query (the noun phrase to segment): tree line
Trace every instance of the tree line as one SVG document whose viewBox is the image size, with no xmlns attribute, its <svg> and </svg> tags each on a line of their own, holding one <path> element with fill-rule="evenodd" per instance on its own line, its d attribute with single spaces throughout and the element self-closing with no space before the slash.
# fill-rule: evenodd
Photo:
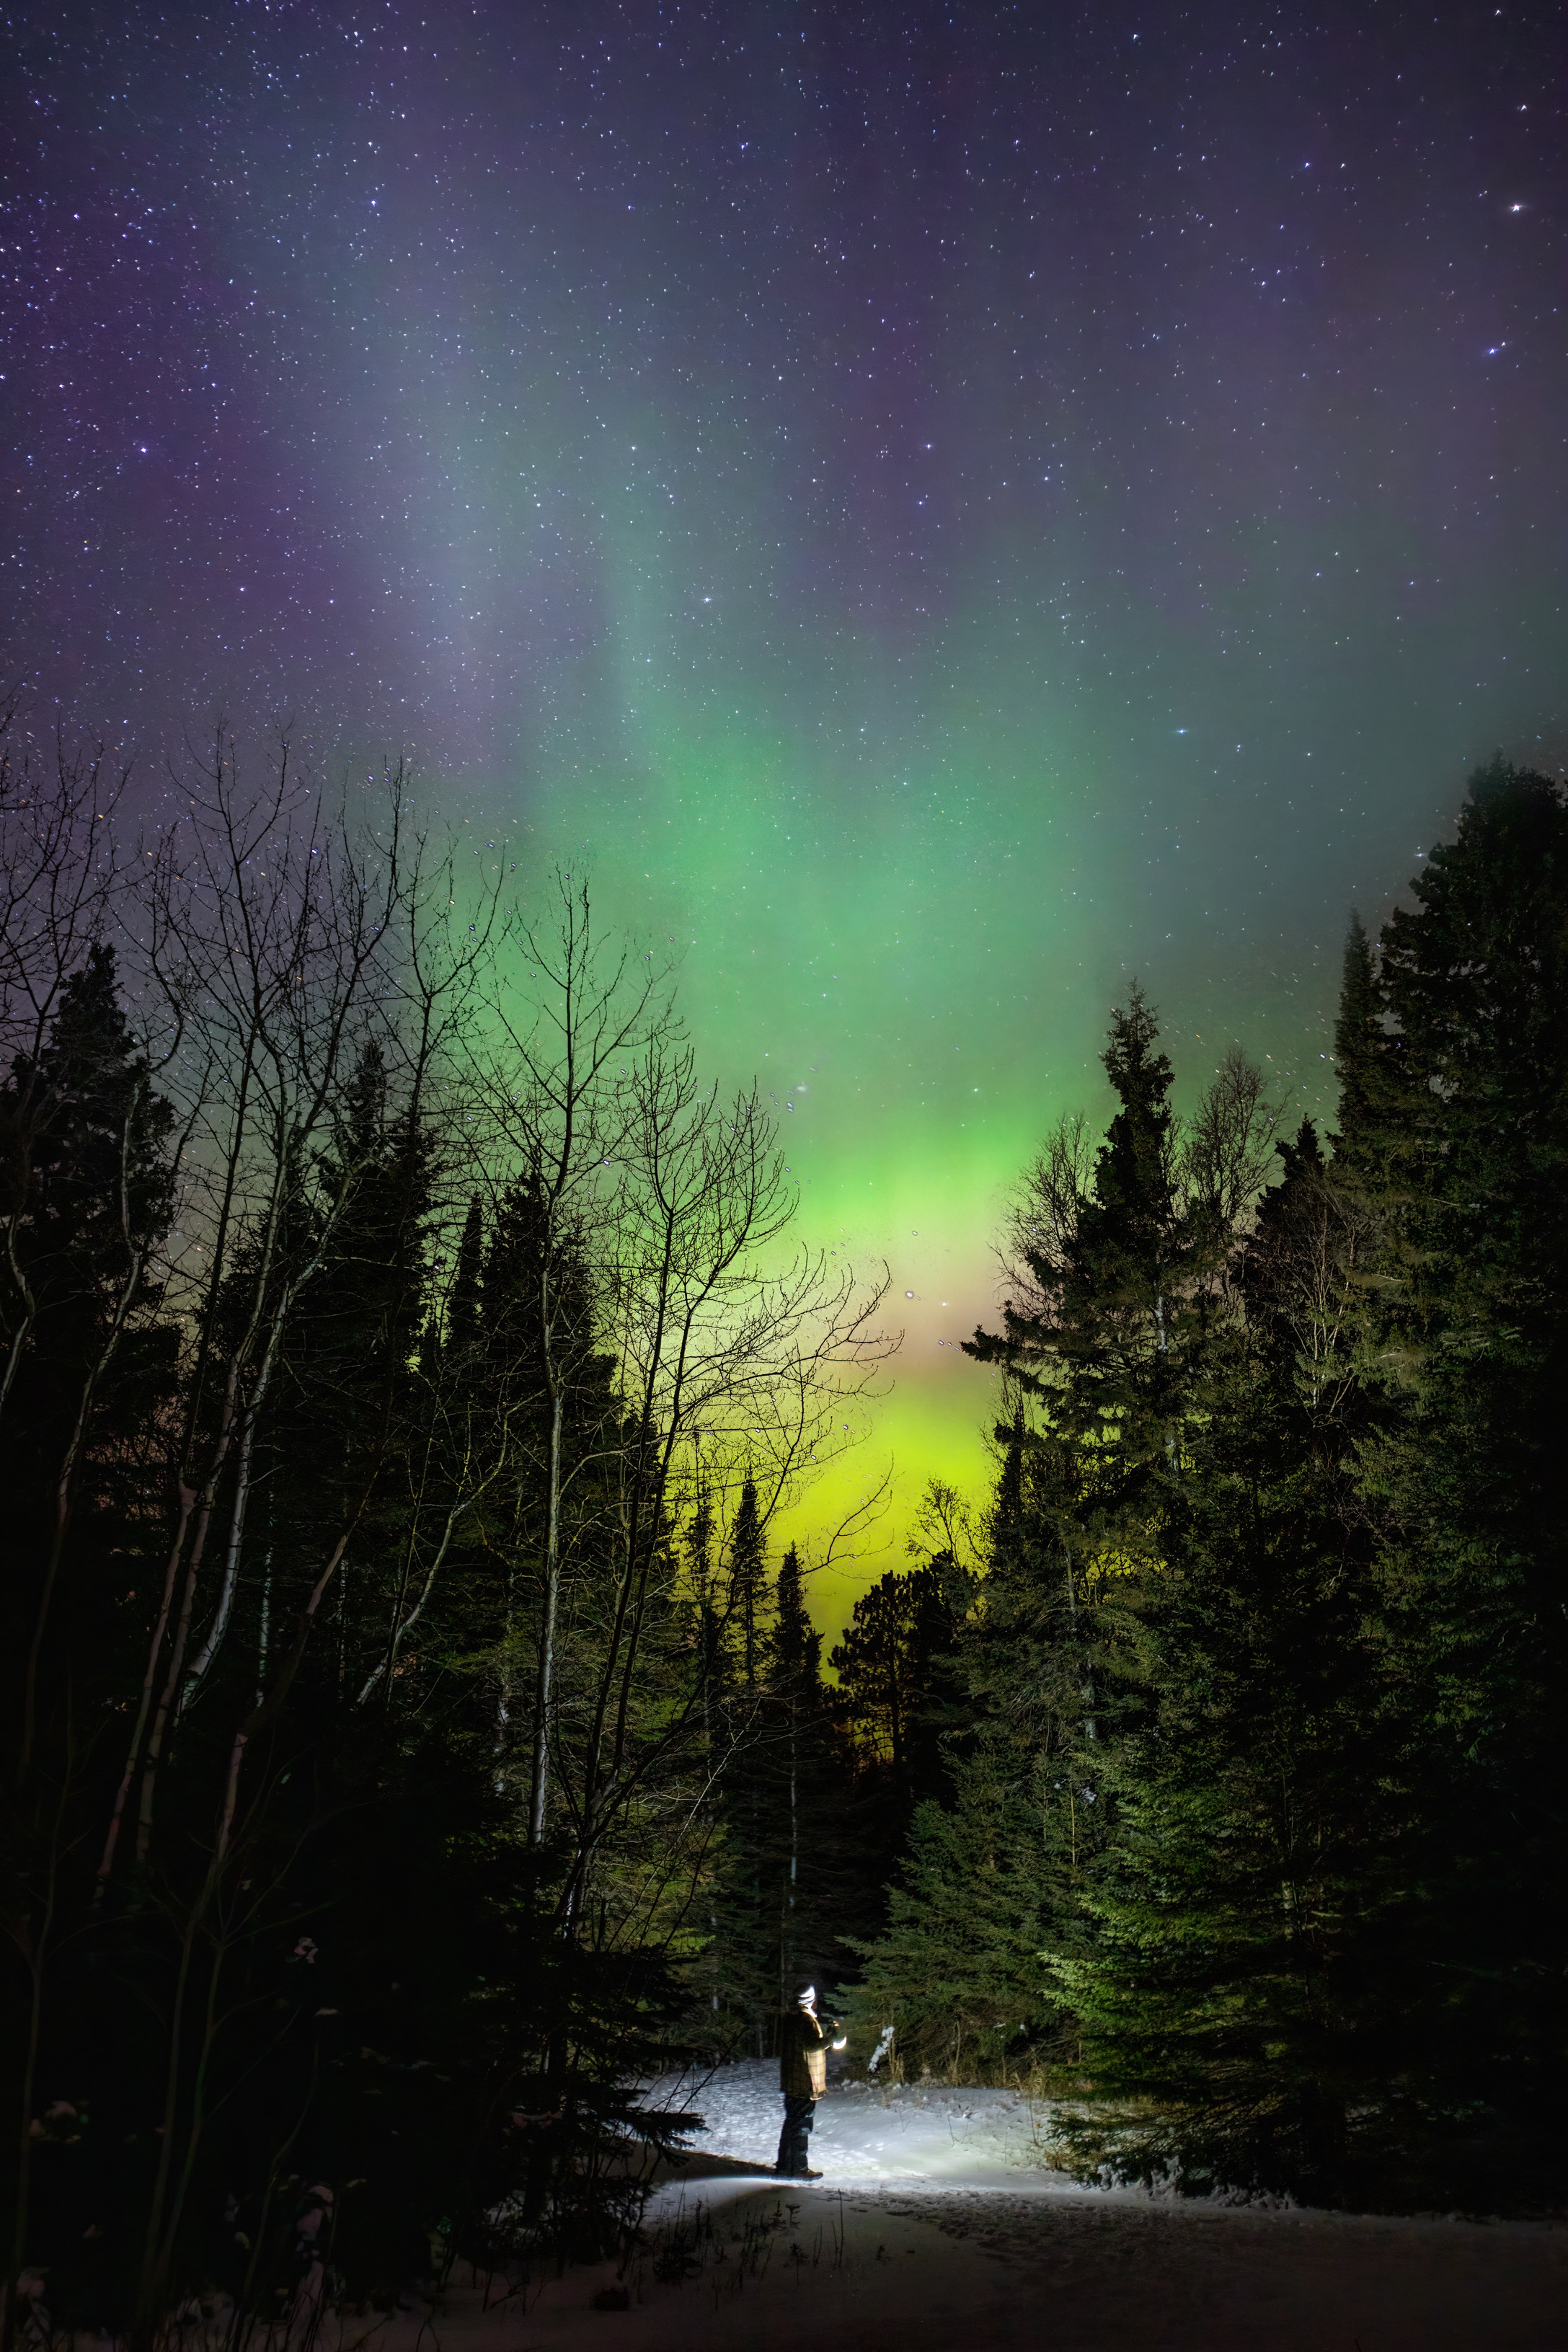
<svg viewBox="0 0 1568 2352">
<path fill-rule="evenodd" d="M 1568 1655 L 1561 1419 L 1568 1385 L 1568 816 L 1558 783 L 1500 760 L 1474 774 L 1455 840 L 1435 850 L 1375 943 L 1352 919 L 1335 1034 L 1336 1129 L 1292 1120 L 1236 1046 L 1183 1122 L 1153 1009 L 1135 988 L 1113 1018 L 1103 1062 L 1119 1107 L 1097 1148 L 1079 1118 L 1059 1125 L 1023 1180 L 1009 1236 L 1006 1310 L 967 1347 L 1002 1376 L 995 1486 L 978 1534 L 983 1562 L 938 1689 L 923 1703 L 947 1755 L 947 1789 L 918 1805 L 886 1932 L 867 1946 L 857 2000 L 864 2036 L 891 2022 L 908 2065 L 1033 2069 L 1053 2093 L 1058 2150 L 1081 2173 L 1366 2206 L 1550 2205 L 1560 2193 L 1564 2044 L 1565 1675 Z"/>
<path fill-rule="evenodd" d="M 637 2204 L 637 2150 L 679 2126 L 639 2105 L 639 2087 L 670 2058 L 725 2054 L 776 2010 L 792 1931 L 774 1895 L 778 1775 L 798 1685 L 817 1675 L 799 1559 L 774 1579 L 763 1557 L 773 1514 L 829 1457 L 884 1355 L 873 1285 L 788 1235 L 796 1201 L 756 1087 L 728 1097 L 702 1077 L 674 1005 L 670 969 L 596 930 L 586 881 L 559 872 L 531 917 L 495 843 L 466 860 L 423 835 L 397 774 L 335 799 L 278 751 L 253 783 L 227 737 L 174 778 L 138 832 L 131 776 L 60 742 L 41 751 L 13 709 L 0 766 L 1 1468 L 8 1501 L 4 1610 L 7 2326 L 30 2336 L 85 2325 L 147 2337 L 186 2306 L 237 2336 L 282 2312 L 305 2329 L 328 2297 L 388 2305 L 458 2252 L 488 2261 L 601 2247 Z M 731 1850 L 767 1795 L 768 1830 L 737 1875 Z M 773 1978 L 736 1927 L 768 1915 Z"/>
<path fill-rule="evenodd" d="M 597 931 L 584 877 L 556 874 L 536 917 L 501 848 L 433 845 L 395 773 L 335 799 L 278 754 L 252 784 L 225 736 L 132 827 L 133 779 L 60 741 L 42 755 L 13 710 L 0 751 L 0 1454 L 10 1506 L 4 1610 L 7 2328 L 155 2333 L 181 2308 L 239 2339 L 279 2313 L 305 2331 L 328 2301 L 386 2307 L 458 2253 L 495 2265 L 600 2250 L 635 2220 L 645 2157 L 682 2127 L 642 2095 L 660 2070 L 766 2054 L 794 1976 L 839 1986 L 859 2062 L 1043 2089 L 1060 2158 L 1081 2173 L 1392 2206 L 1547 2194 L 1563 2058 L 1563 1593 L 1554 1410 L 1563 1392 L 1565 809 L 1551 781 L 1494 762 L 1375 943 L 1352 924 L 1336 1034 L 1337 1127 L 1295 1120 L 1238 1045 L 1181 1118 L 1155 1011 L 1135 989 L 1110 1025 L 1111 1128 L 1059 1123 L 1018 1189 L 1000 1324 L 969 1344 L 1001 1377 L 993 1488 L 979 1508 L 932 1481 L 898 1571 L 868 1591 L 825 1664 L 800 1556 L 770 1557 L 773 1517 L 829 1456 L 886 1359 L 876 1287 L 789 1237 L 795 1198 L 759 1097 L 705 1083 L 655 957 Z"/>
</svg>

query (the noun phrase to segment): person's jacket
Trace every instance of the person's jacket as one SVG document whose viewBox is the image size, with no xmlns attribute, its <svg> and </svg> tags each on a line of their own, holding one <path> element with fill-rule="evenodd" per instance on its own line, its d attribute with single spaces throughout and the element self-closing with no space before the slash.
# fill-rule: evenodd
<svg viewBox="0 0 1568 2352">
<path fill-rule="evenodd" d="M 826 2088 L 826 2057 L 829 2036 L 819 2018 L 794 2005 L 781 2014 L 779 2033 L 780 2088 L 785 2095 L 807 2095 L 819 2099 Z"/>
</svg>

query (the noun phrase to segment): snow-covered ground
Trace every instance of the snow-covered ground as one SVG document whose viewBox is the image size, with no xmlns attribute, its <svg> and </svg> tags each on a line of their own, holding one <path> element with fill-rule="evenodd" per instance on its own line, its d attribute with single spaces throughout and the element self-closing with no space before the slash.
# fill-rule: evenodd
<svg viewBox="0 0 1568 2352">
<path fill-rule="evenodd" d="M 659 2103 L 703 2113 L 689 2167 L 655 2193 L 649 2227 L 667 2243 L 701 2209 L 710 2233 L 700 2272 L 681 2284 L 660 2284 L 648 2263 L 629 2274 L 630 2308 L 580 2320 L 549 2289 L 533 2316 L 529 2343 L 575 2352 L 592 2336 L 643 2352 L 803 2351 L 866 2352 L 1568 2352 L 1568 2229 L 1542 2225 L 1334 2215 L 1083 2189 L 1044 2165 L 1039 2119 L 1028 2102 L 1009 2091 L 833 2084 L 819 2105 L 810 2152 L 821 2183 L 766 2185 L 743 2175 L 702 2177 L 706 2163 L 771 2164 L 781 2115 L 776 2063 L 747 2062 L 656 2088 Z"/>
<path fill-rule="evenodd" d="M 876 2086 L 834 2082 L 818 2105 L 810 2160 L 831 2187 L 953 2182 L 1017 2184 L 1021 2170 L 1044 2184 L 1035 2115 L 1027 2102 L 1009 2090 Z M 738 2062 L 706 2075 L 665 2078 L 649 2093 L 647 2105 L 702 2113 L 706 2127 L 690 2140 L 695 2156 L 715 2155 L 770 2166 L 776 2158 L 782 2112 L 777 2059 Z"/>
<path fill-rule="evenodd" d="M 653 2103 L 705 2116 L 689 2159 L 653 2195 L 644 2244 L 629 2265 L 576 2269 L 496 2304 L 497 2284 L 455 2282 L 436 2311 L 325 2328 L 317 2352 L 1568 2352 L 1568 2229 L 1541 2225 L 1373 2218 L 1221 2206 L 1078 2188 L 1042 2167 L 1030 2106 L 1008 2092 L 832 2087 L 821 2104 L 811 2154 L 824 2179 L 810 2185 L 758 2178 L 775 2155 L 781 2108 L 775 2065 L 753 2062 L 654 2087 Z"/>
</svg>

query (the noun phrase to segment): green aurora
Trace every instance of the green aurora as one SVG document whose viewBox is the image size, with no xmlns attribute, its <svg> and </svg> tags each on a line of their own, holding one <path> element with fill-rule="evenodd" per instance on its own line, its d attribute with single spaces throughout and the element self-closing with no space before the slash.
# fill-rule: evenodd
<svg viewBox="0 0 1568 2352">
<path fill-rule="evenodd" d="M 1158 1006 L 1187 1104 L 1231 1037 L 1266 1062 L 1300 1111 L 1333 1113 L 1328 1034 L 1340 942 L 1353 902 L 1373 925 L 1457 811 L 1468 767 L 1496 746 L 1550 765 L 1564 751 L 1560 154 L 1525 20 L 1375 32 L 1351 8 L 1293 29 L 1106 11 L 1081 22 L 995 11 L 542 7 L 523 11 L 131 11 L 89 35 L 68 13 L 27 46 L 16 81 L 39 200 L 18 219 L 6 392 L 14 425 L 13 665 L 49 699 L 141 751 L 154 817 L 162 750 L 221 707 L 250 739 L 289 712 L 329 765 L 409 754 L 426 814 L 533 886 L 553 859 L 590 857 L 603 919 L 679 957 L 681 1003 L 706 1069 L 771 1096 L 800 1192 L 801 1237 L 889 1269 L 889 1318 L 905 1338 L 863 1440 L 780 1528 L 812 1545 L 894 1465 L 888 1510 L 817 1590 L 829 1621 L 892 1562 L 927 1475 L 977 1486 L 992 1392 L 956 1343 L 995 1309 L 994 1238 L 1009 1184 L 1060 1111 L 1106 1108 L 1097 1058 L 1111 1008 L 1136 974 Z"/>
</svg>

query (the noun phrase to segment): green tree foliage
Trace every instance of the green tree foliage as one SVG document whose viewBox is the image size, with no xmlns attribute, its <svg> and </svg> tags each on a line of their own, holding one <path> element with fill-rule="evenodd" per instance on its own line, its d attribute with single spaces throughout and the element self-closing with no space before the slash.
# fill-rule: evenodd
<svg viewBox="0 0 1568 2352">
<path fill-rule="evenodd" d="M 869 2020 L 885 2011 L 915 2055 L 955 2048 L 990 1998 L 1059 2068 L 1061 2138 L 1083 2168 L 1396 2206 L 1553 2195 L 1564 2046 L 1562 1975 L 1564 1774 L 1557 1729 L 1566 1675 L 1556 1410 L 1565 1381 L 1564 994 L 1568 987 L 1568 814 L 1559 785 L 1499 761 L 1475 775 L 1455 842 L 1436 851 L 1375 943 L 1352 920 L 1335 1037 L 1341 1101 L 1331 1158 L 1310 1122 L 1278 1148 L 1277 1181 L 1263 1184 L 1272 1117 L 1245 1064 L 1230 1055 L 1183 1131 L 1167 1111 L 1170 1075 L 1141 999 L 1115 1019 L 1106 1066 L 1122 1107 L 1092 1161 L 1081 1121 L 1059 1128 L 1029 1176 L 1012 1234 L 1018 1284 L 1001 1332 L 973 1344 L 1008 1380 L 986 1576 L 957 1645 L 972 1716 L 946 1805 L 918 1813 L 889 1931 L 868 1949 L 861 2001 Z"/>
<path fill-rule="evenodd" d="M 1559 1423 L 1568 1370 L 1568 1060 L 1561 1013 L 1568 982 L 1568 811 L 1554 782 L 1498 760 L 1474 775 L 1454 842 L 1437 847 L 1382 933 L 1366 1086 L 1341 1115 L 1357 1173 L 1371 1164 L 1385 1241 L 1367 1316 L 1381 1410 L 1363 1455 L 1362 1484 L 1379 1530 L 1380 1612 L 1401 1678 L 1399 1722 L 1426 1813 L 1418 1892 L 1428 1958 L 1408 1990 L 1415 2042 L 1413 2087 L 1436 2145 L 1472 2146 L 1477 2164 L 1497 2164 L 1486 2143 L 1544 2138 L 1562 2090 L 1563 1858 L 1568 1792 L 1560 1727 L 1568 1663 Z"/>
<path fill-rule="evenodd" d="M 1065 2133 L 1082 2156 L 1148 2176 L 1177 2174 L 1190 2189 L 1265 2185 L 1319 2200 L 1370 2192 L 1396 2139 L 1405 2046 L 1399 1982 L 1410 1957 L 1394 1898 L 1412 1803 L 1389 1751 L 1383 1655 L 1371 1633 L 1370 1543 L 1352 1500 L 1354 1399 L 1333 1344 L 1354 1265 L 1355 1222 L 1331 1192 L 1314 1130 L 1282 1147 L 1283 1181 L 1264 1195 L 1241 1268 L 1248 1307 L 1209 1347 L 1179 1465 L 1166 1480 L 1158 1568 L 1127 1595 L 1125 1674 L 1141 1704 L 1102 1768 L 1114 1826 L 1081 1893 L 1087 1934 L 1048 1955 L 1081 2034 L 1082 2062 L 1099 2095 Z"/>
<path fill-rule="evenodd" d="M 1030 1172 L 1009 1232 L 1014 1284 L 999 1333 L 977 1332 L 967 1352 L 1003 1368 L 1009 1414 L 995 1432 L 1001 1456 L 986 1549 L 988 1570 L 954 1648 L 972 1727 L 954 1762 L 957 1819 L 974 1825 L 996 1814 L 1014 1833 L 975 1851 L 974 1878 L 938 1902 L 936 1856 L 962 1853 L 965 1843 L 926 1812 L 918 1819 L 915 1873 L 895 1900 L 894 1926 L 870 1956 L 868 1983 L 903 1986 L 894 2022 L 906 2050 L 936 2063 L 1005 2017 L 1035 2052 L 1062 2053 L 1075 2035 L 1055 2003 L 1049 1961 L 1070 1963 L 1087 1942 L 1086 1887 L 1116 1827 L 1115 1755 L 1146 1727 L 1150 1698 L 1137 1671 L 1130 1599 L 1158 1560 L 1166 1489 L 1198 1405 L 1195 1385 L 1226 1316 L 1228 1251 L 1265 1160 L 1271 1118 L 1256 1071 L 1229 1055 L 1185 1135 L 1168 1104 L 1173 1075 L 1149 1004 L 1136 989 L 1113 1019 L 1103 1063 L 1120 1104 L 1103 1145 L 1092 1155 L 1082 1120 L 1061 1124 Z M 927 1912 L 951 1906 L 989 1918 L 985 1939 L 1008 1958 L 988 1997 L 983 1975 L 960 1981 L 929 1967 Z"/>
<path fill-rule="evenodd" d="M 949 1555 L 909 1571 L 889 1571 L 855 1603 L 843 1639 L 832 1651 L 830 1662 L 838 1678 L 837 1709 L 866 1768 L 884 1780 L 894 1808 L 906 1816 L 916 1801 L 944 1791 L 944 1705 L 956 1695 L 948 1670 L 968 1596 L 967 1586 Z"/>
<path fill-rule="evenodd" d="M 1017 1291 L 1007 1302 L 1000 1333 L 977 1332 L 965 1349 L 980 1360 L 1003 1364 L 1021 1394 L 1049 1401 L 1051 1423 L 1068 1442 L 1099 1448 L 1098 1485 L 1104 1508 L 1135 1508 L 1138 1480 L 1161 1458 L 1181 1404 L 1180 1375 L 1191 1340 L 1194 1302 L 1187 1278 L 1201 1243 L 1200 1221 L 1183 1196 L 1169 1093 L 1174 1076 L 1151 1008 L 1134 986 L 1127 1007 L 1115 1013 L 1103 1063 L 1120 1105 L 1091 1170 L 1086 1168 L 1082 1126 L 1069 1121 L 1052 1137 L 1031 1175 L 1012 1231 Z"/>
<path fill-rule="evenodd" d="M 1002 1736 L 989 1734 L 962 1769 L 948 1804 L 927 1799 L 916 1806 L 898 1874 L 888 1888 L 886 1923 L 880 1934 L 844 1938 L 862 1965 L 844 2001 L 855 2052 L 862 2061 L 874 2054 L 892 2027 L 886 2059 L 899 2080 L 932 2071 L 957 2082 L 991 2080 L 1012 2072 L 1058 2024 L 1038 1958 L 1052 1925 L 1040 1822 L 1054 1801 L 1045 1762 Z"/>
<path fill-rule="evenodd" d="M 842 1750 L 838 1843 L 845 1860 L 838 1909 L 841 1939 L 850 1951 L 864 1956 L 885 1927 L 898 1891 L 883 1872 L 865 1873 L 866 1854 L 898 1855 L 924 1805 L 947 1793 L 954 1739 L 962 1739 L 967 1714 L 955 1654 L 971 1592 L 971 1579 L 946 1549 L 908 1571 L 889 1571 L 855 1602 L 848 1627 L 829 1661 L 838 1679 L 831 1697 Z M 858 2042 L 867 2018 L 864 1991 L 853 2000 Z M 932 1530 L 941 1541 L 949 1530 L 937 1525 Z"/>
<path fill-rule="evenodd" d="M 732 1651 L 734 1685 L 744 1706 L 754 1702 L 762 1677 L 768 1643 L 767 1617 L 768 1592 L 756 1481 L 749 1476 L 745 1479 L 730 1538 L 727 1610 Z"/>
<path fill-rule="evenodd" d="M 716 1998 L 715 2031 L 722 2047 L 766 2053 L 779 2006 L 774 1927 L 777 1912 L 778 1799 L 766 1702 L 770 1592 L 756 1481 L 745 1476 L 729 1533 L 718 1608 L 714 1615 L 715 1670 L 708 1704 L 713 1755 L 727 1758 L 718 1811 L 720 1834 L 712 1855 L 710 1976 Z"/>
<path fill-rule="evenodd" d="M 1077 1449 L 1029 1431 L 1022 1408 L 1004 1430 L 996 1495 L 986 1529 L 986 1574 L 959 1580 L 944 1559 L 922 1573 L 944 1579 L 950 1613 L 945 1659 L 925 1715 L 938 1784 L 917 1797 L 901 1874 L 889 1891 L 886 1929 L 855 1943 L 864 1966 L 853 2005 L 857 2045 L 873 2045 L 891 2025 L 895 2060 L 906 2070 L 1006 2072 L 1062 2042 L 1061 2015 L 1041 1948 L 1077 1947 L 1081 1890 L 1106 1820 L 1102 1767 L 1114 1702 L 1107 1691 L 1100 1572 L 1067 1545 Z"/>
</svg>

